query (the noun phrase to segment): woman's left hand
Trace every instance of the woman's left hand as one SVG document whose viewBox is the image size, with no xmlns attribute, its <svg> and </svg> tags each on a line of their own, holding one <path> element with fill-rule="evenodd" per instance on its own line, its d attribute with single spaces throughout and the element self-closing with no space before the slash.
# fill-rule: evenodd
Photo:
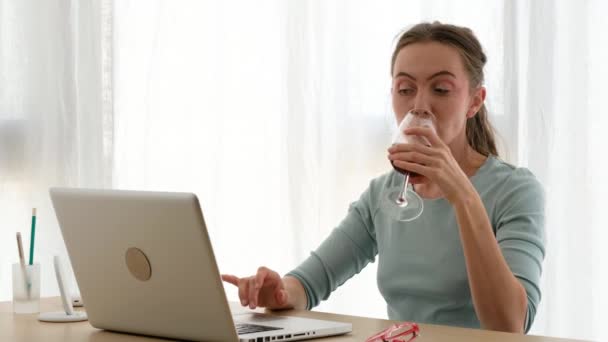
<svg viewBox="0 0 608 342">
<path fill-rule="evenodd" d="M 391 146 L 388 150 L 389 154 L 388 158 L 396 167 L 425 176 L 432 182 L 438 185 L 443 195 L 450 203 L 454 204 L 473 187 L 467 176 L 453 156 L 449 148 L 437 135 L 431 128 L 425 127 L 412 127 L 403 131 L 407 135 L 415 135 L 424 137 L 430 142 L 431 146 L 427 146 L 420 144 L 398 144 Z"/>
</svg>

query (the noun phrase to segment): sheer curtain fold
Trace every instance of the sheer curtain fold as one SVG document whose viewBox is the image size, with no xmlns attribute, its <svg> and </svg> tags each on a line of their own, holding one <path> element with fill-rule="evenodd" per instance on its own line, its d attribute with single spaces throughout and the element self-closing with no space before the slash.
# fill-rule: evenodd
<svg viewBox="0 0 608 342">
<path fill-rule="evenodd" d="M 0 1 L 0 8 L 0 223 L 0 300 L 10 299 L 10 263 L 18 260 L 14 232 L 21 231 L 29 247 L 29 224 L 32 207 L 38 208 L 38 222 L 35 261 L 42 263 L 42 296 L 58 293 L 51 260 L 53 255 L 65 255 L 65 249 L 48 196 L 48 187 L 55 186 L 107 187 L 111 185 L 111 127 L 106 126 L 111 114 L 111 97 L 107 96 L 111 83 L 103 69 L 109 62 L 105 50 L 111 26 L 103 26 L 102 22 L 111 14 L 109 0 L 94 3 L 75 1 Z"/>
<path fill-rule="evenodd" d="M 367 2 L 363 1 L 187 1 L 107 0 L 92 3 L 73 1 L 0 1 L 0 153 L 1 255 L 0 275 L 6 285 L 8 264 L 14 257 L 14 227 L 26 227 L 30 207 L 39 205 L 45 218 L 54 217 L 45 192 L 50 184 L 194 192 L 199 195 L 221 271 L 246 276 L 263 264 L 284 274 L 307 256 L 337 224 L 349 206 L 367 186 L 370 179 L 388 170 L 385 151 L 394 125 L 390 100 L 389 63 L 396 34 L 416 22 L 437 20 L 470 27 L 480 39 L 488 57 L 485 80 L 490 117 L 499 134 L 503 159 L 533 170 L 547 191 L 547 249 L 542 286 L 543 298 L 531 333 L 602 340 L 608 338 L 601 325 L 606 319 L 608 273 L 603 242 L 608 236 L 603 221 L 603 197 L 608 191 L 608 183 L 604 180 L 607 120 L 603 90 L 608 75 L 605 13 L 608 5 L 602 1 L 498 1 L 468 0 L 457 3 L 445 0 Z M 386 317 L 385 305 L 377 290 L 374 263 L 335 292 L 319 309 L 359 315 Z M 47 256 L 64 249 L 54 222 L 49 222 L 41 247 Z M 8 299 L 9 289 L 0 284 L 0 299 Z M 237 298 L 235 289 L 226 287 L 229 298 Z"/>
<path fill-rule="evenodd" d="M 598 314 L 607 303 L 606 298 L 600 295 L 600 279 L 605 279 L 607 254 L 597 241 L 600 236 L 605 236 L 600 227 L 603 215 L 597 204 L 604 200 L 596 188 L 602 181 L 597 171 L 606 168 L 606 162 L 598 159 L 592 151 L 605 150 L 608 144 L 604 134 L 600 133 L 598 123 L 603 121 L 598 98 L 602 96 L 597 81 L 608 76 L 605 69 L 591 65 L 602 52 L 605 56 L 606 37 L 598 37 L 597 32 L 607 25 L 593 20 L 594 12 L 601 10 L 598 2 L 539 1 L 530 3 L 527 12 L 529 29 L 526 43 L 528 48 L 526 77 L 518 80 L 521 87 L 520 97 L 525 105 L 520 108 L 518 161 L 532 169 L 544 185 L 547 193 L 547 251 L 543 281 L 543 298 L 534 330 L 540 332 L 548 331 L 557 336 L 582 337 L 603 340 L 606 336 L 597 323 L 604 314 Z"/>
</svg>

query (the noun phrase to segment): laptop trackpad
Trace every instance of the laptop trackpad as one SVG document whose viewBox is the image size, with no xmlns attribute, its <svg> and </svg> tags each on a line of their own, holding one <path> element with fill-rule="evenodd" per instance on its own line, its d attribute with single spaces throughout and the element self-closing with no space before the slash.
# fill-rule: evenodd
<svg viewBox="0 0 608 342">
<path fill-rule="evenodd" d="M 234 316 L 235 323 L 265 324 L 280 324 L 285 321 L 295 319 L 291 317 L 277 316 L 259 313 L 246 312 L 248 313 L 242 313 Z"/>
</svg>

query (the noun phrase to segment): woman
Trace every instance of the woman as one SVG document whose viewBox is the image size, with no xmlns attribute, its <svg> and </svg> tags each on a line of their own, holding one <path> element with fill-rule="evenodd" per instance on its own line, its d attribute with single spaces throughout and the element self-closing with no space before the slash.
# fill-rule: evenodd
<svg viewBox="0 0 608 342">
<path fill-rule="evenodd" d="M 293 308 L 310 309 L 378 256 L 378 287 L 387 303 L 389 319 L 482 328 L 511 332 L 527 332 L 532 324 L 540 298 L 539 284 L 544 253 L 544 194 L 541 185 L 528 170 L 514 167 L 498 159 L 493 134 L 484 104 L 483 69 L 486 59 L 479 41 L 469 29 L 435 22 L 418 24 L 401 35 L 393 54 L 391 64 L 393 109 L 398 123 L 409 110 L 430 111 L 437 119 L 436 133 L 428 128 L 410 128 L 404 133 L 426 137 L 432 145 L 400 144 L 388 148 L 388 158 L 395 166 L 421 175 L 410 179 L 416 192 L 424 199 L 425 210 L 419 218 L 410 222 L 397 222 L 379 211 L 383 186 L 402 177 L 394 171 L 374 179 L 358 201 L 352 204 L 346 217 L 314 253 L 297 268 L 282 278 L 274 271 L 261 267 L 254 276 L 242 278 L 223 274 L 223 280 L 238 286 L 242 305 L 274 309 Z"/>
</svg>

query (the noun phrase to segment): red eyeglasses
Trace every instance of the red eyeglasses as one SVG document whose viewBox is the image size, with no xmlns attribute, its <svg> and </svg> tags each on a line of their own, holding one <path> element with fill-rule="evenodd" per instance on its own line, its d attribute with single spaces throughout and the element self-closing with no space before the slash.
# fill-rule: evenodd
<svg viewBox="0 0 608 342">
<path fill-rule="evenodd" d="M 402 322 L 404 323 L 395 324 L 373 336 L 369 337 L 365 342 L 406 342 L 411 341 L 416 338 L 419 334 L 419 328 L 418 324 L 409 322 Z"/>
</svg>

